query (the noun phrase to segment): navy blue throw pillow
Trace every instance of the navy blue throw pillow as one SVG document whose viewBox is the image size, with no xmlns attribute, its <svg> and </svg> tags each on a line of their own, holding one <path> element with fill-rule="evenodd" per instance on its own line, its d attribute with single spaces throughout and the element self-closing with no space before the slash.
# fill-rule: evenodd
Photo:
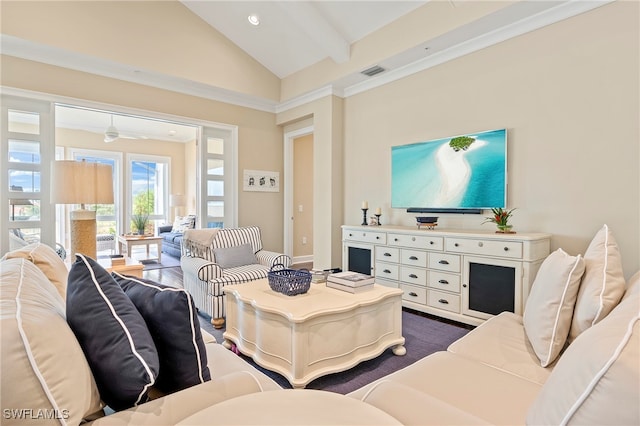
<svg viewBox="0 0 640 426">
<path fill-rule="evenodd" d="M 211 379 L 207 361 L 206 351 L 201 332 L 196 307 L 189 292 L 183 289 L 164 285 L 148 280 L 124 276 L 115 272 L 111 275 L 129 297 L 144 319 L 157 347 L 160 364 L 160 373 L 156 381 L 156 387 L 166 393 L 171 393 L 202 383 Z"/>
<path fill-rule="evenodd" d="M 79 341 L 94 376 L 101 398 L 108 406 L 116 411 L 126 409 L 147 401 L 149 390 L 156 380 L 159 370 L 158 352 L 144 320 L 132 302 L 107 271 L 94 260 L 78 253 L 68 275 L 66 307 L 67 321 Z"/>
</svg>

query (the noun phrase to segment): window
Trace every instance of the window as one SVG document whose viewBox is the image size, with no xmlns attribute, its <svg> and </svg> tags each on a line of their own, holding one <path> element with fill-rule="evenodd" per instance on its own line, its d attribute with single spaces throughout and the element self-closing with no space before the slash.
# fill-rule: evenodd
<svg viewBox="0 0 640 426">
<path fill-rule="evenodd" d="M 96 162 L 102 164 L 106 164 L 112 166 L 113 177 L 114 199 L 115 203 L 108 205 L 90 205 L 86 206 L 87 209 L 96 211 L 97 229 L 97 235 L 103 235 L 107 234 L 114 235 L 122 233 L 121 228 L 121 221 L 117 219 L 120 217 L 121 213 L 119 206 L 121 205 L 120 189 L 120 182 L 122 155 L 121 153 L 107 151 L 93 150 L 85 150 L 70 148 L 70 155 L 73 160 L 80 161 Z"/>
<path fill-rule="evenodd" d="M 237 221 L 235 190 L 237 184 L 233 174 L 234 167 L 229 167 L 236 163 L 236 150 L 234 141 L 236 137 L 235 128 L 226 129 L 205 127 L 203 131 L 202 158 L 203 183 L 201 189 L 202 198 L 201 221 L 202 227 L 211 228 L 234 227 Z"/>
<path fill-rule="evenodd" d="M 52 131 L 50 104 L 46 102 L 31 101 L 10 96 L 3 96 L 1 120 L 2 138 L 1 142 L 3 175 L 0 179 L 2 186 L 2 195 L 0 203 L 4 212 L 2 222 L 1 253 L 34 242 L 40 242 L 55 245 L 53 228 L 42 225 L 52 219 L 54 209 L 49 202 L 49 180 L 42 178 L 48 175 L 50 161 L 53 157 L 54 151 L 50 143 Z"/>
<path fill-rule="evenodd" d="M 156 227 L 168 221 L 169 182 L 170 172 L 170 157 L 165 157 L 144 155 L 130 154 L 128 163 L 129 183 L 129 191 L 128 210 L 130 219 L 134 215 L 148 216 L 149 221 L 145 233 L 154 233 Z M 129 222 L 129 230 L 133 227 Z"/>
<path fill-rule="evenodd" d="M 125 107 L 114 108 L 87 101 L 79 101 L 52 95 L 47 95 L 48 100 L 35 100 L 26 92 L 10 88 L 2 95 L 0 131 L 0 163 L 3 171 L 0 177 L 0 207 L 4 213 L 0 218 L 0 256 L 10 250 L 10 241 L 28 242 L 40 241 L 54 247 L 59 243 L 68 246 L 65 229 L 68 213 L 75 207 L 64 205 L 55 205 L 50 202 L 50 186 L 64 184 L 49 179 L 51 161 L 55 159 L 81 159 L 111 164 L 114 168 L 114 205 L 88 206 L 97 209 L 98 233 L 123 233 L 132 231 L 131 218 L 136 201 L 148 209 L 150 222 L 149 231 L 154 232 L 160 223 L 170 223 L 172 212 L 169 208 L 170 194 L 185 194 L 188 201 L 182 210 L 186 214 L 197 214 L 197 227 L 237 227 L 237 152 L 238 126 L 186 119 L 165 114 L 140 111 Z M 177 178 L 178 187 L 172 188 L 170 157 L 129 153 L 117 150 L 105 151 L 104 133 L 111 123 L 111 115 L 122 118 L 116 123 L 121 139 L 148 139 L 147 130 L 156 129 L 150 138 L 162 138 L 162 134 L 171 136 L 171 142 L 184 143 L 184 177 Z M 64 136 L 70 131 L 90 132 L 94 134 L 80 143 L 66 141 L 58 143 L 55 138 Z M 140 122 L 153 125 L 141 128 L 132 125 Z M 190 134 L 181 133 L 186 128 L 190 129 Z M 172 130 L 177 127 L 177 136 Z"/>
</svg>

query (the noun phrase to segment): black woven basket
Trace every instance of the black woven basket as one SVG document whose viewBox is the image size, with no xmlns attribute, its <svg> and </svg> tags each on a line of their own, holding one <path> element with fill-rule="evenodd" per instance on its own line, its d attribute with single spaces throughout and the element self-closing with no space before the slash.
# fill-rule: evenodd
<svg viewBox="0 0 640 426">
<path fill-rule="evenodd" d="M 274 270 L 275 267 L 280 266 L 285 267 L 282 265 L 274 265 L 268 275 L 268 281 L 271 289 L 277 292 L 284 294 L 288 296 L 292 296 L 305 293 L 309 290 L 311 281 L 311 272 L 304 270 L 284 269 Z"/>
</svg>

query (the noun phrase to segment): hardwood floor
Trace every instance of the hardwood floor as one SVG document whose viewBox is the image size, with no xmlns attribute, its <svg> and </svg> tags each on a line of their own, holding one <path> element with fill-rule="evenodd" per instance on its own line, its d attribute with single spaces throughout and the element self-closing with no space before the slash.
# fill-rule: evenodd
<svg viewBox="0 0 640 426">
<path fill-rule="evenodd" d="M 170 268 L 165 268 L 143 271 L 143 278 L 151 280 L 161 284 L 177 287 L 183 287 L 183 275 L 181 267 L 168 267 Z"/>
</svg>

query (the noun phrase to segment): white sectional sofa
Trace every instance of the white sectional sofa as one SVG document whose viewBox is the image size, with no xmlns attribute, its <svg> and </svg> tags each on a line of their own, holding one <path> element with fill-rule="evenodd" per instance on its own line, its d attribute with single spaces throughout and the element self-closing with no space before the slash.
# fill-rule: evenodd
<svg viewBox="0 0 640 426">
<path fill-rule="evenodd" d="M 607 238 L 585 259 L 557 251 L 541 266 L 523 317 L 510 313 L 503 313 L 485 322 L 449 347 L 347 395 L 322 398 L 323 392 L 306 390 L 283 390 L 272 380 L 214 341 L 210 335 L 202 332 L 211 380 L 96 419 L 96 410 L 102 415 L 104 404 L 72 332 L 66 324 L 56 288 L 64 285 L 59 266 L 47 249 L 8 255 L 2 262 L 2 393 L 3 424 L 28 424 L 33 422 L 17 419 L 12 408 L 63 414 L 49 423 L 77 424 L 85 418 L 96 424 L 160 425 L 165 424 L 217 424 L 216 415 L 235 401 L 247 401 L 236 420 L 237 424 L 318 424 L 325 417 L 315 417 L 303 401 L 322 403 L 340 398 L 334 407 L 349 407 L 348 401 L 358 400 L 359 407 L 367 406 L 368 423 L 389 424 L 390 419 L 402 424 L 428 425 L 465 424 L 584 424 L 639 425 L 640 419 L 640 271 L 626 283 L 611 267 L 618 267 Z M 261 407 L 252 396 L 262 392 L 280 392 L 283 401 L 295 392 L 297 402 L 273 417 L 261 417 Z M 337 424 L 360 424 L 355 411 L 325 408 Z M 580 325 L 589 304 L 594 316 L 586 329 Z"/>
</svg>

